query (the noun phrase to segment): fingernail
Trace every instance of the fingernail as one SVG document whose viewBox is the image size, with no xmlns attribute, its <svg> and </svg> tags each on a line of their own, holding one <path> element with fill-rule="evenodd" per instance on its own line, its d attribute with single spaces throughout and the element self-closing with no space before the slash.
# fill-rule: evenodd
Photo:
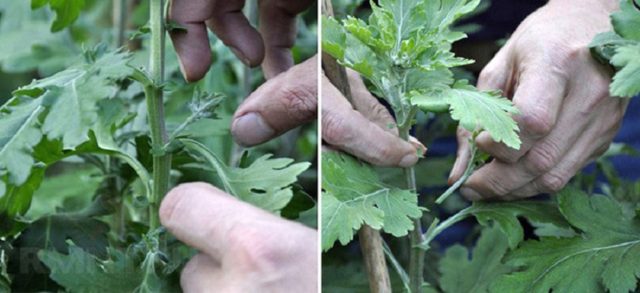
<svg viewBox="0 0 640 293">
<path fill-rule="evenodd" d="M 234 47 L 229 47 L 229 48 L 244 64 L 248 66 L 250 65 L 250 61 L 249 60 L 241 51 Z"/>
<path fill-rule="evenodd" d="M 482 196 L 474 190 L 470 188 L 466 187 L 462 187 L 460 190 L 460 193 L 467 199 L 471 201 L 477 201 L 482 199 Z"/>
<path fill-rule="evenodd" d="M 448 178 L 448 185 L 451 186 L 455 181 L 454 175 L 457 175 L 458 171 L 459 160 L 456 160 L 453 165 Z"/>
<path fill-rule="evenodd" d="M 425 146 L 421 143 L 418 141 L 411 140 L 409 141 L 418 151 L 420 156 L 424 156 L 424 155 L 427 151 L 428 150 L 426 146 Z"/>
<path fill-rule="evenodd" d="M 407 168 L 412 166 L 416 164 L 419 159 L 417 155 L 415 154 L 409 154 L 402 158 L 403 159 L 399 162 L 399 166 L 405 168 Z"/>
<path fill-rule="evenodd" d="M 251 112 L 235 119 L 232 124 L 232 134 L 238 143 L 244 146 L 252 146 L 264 142 L 275 135 L 275 130 L 270 127 L 264 120 L 261 115 L 253 112 Z"/>
</svg>

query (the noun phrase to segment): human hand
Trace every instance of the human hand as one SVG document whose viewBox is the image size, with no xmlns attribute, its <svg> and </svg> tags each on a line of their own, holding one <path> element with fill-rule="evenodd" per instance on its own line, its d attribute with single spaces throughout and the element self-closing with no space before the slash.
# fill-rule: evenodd
<svg viewBox="0 0 640 293">
<path fill-rule="evenodd" d="M 585 165 L 605 152 L 619 129 L 627 104 L 626 100 L 609 95 L 610 74 L 607 69 L 596 62 L 589 53 L 588 45 L 596 34 L 610 30 L 609 13 L 616 9 L 616 1 L 587 0 L 579 2 L 566 0 L 553 0 L 525 19 L 506 44 L 480 74 L 478 89 L 499 89 L 514 102 L 520 113 L 514 117 L 520 127 L 521 149 L 515 150 L 493 141 L 487 133 L 481 133 L 476 139 L 479 149 L 488 153 L 495 159 L 472 174 L 460 191 L 468 200 L 494 199 L 510 200 L 559 191 Z M 469 133 L 461 128 L 458 132 L 458 156 L 451 173 L 450 182 L 458 180 L 462 175 L 469 159 L 468 146 Z"/>
<path fill-rule="evenodd" d="M 359 75 L 352 70 L 348 70 L 348 77 L 353 99 L 353 106 L 326 77 L 322 77 L 323 98 L 322 107 L 322 139 L 332 147 L 346 152 L 375 165 L 407 167 L 413 166 L 419 160 L 418 149 L 423 155 L 427 148 L 414 138 L 407 142 L 399 138 L 395 121 L 388 111 L 368 90 Z"/>
<path fill-rule="evenodd" d="M 160 207 L 160 218 L 163 225 L 176 237 L 190 246 L 198 249 L 199 253 L 188 262 L 181 275 L 181 286 L 185 292 L 317 292 L 317 267 L 318 263 L 317 232 L 300 224 L 283 219 L 239 200 L 208 184 L 202 183 L 191 183 L 178 186 L 169 192 Z"/>
<path fill-rule="evenodd" d="M 235 54 L 241 60 L 248 66 L 256 66 L 262 63 L 262 68 L 267 79 L 273 77 L 294 65 L 290 50 L 294 44 L 296 33 L 296 15 L 310 7 L 314 1 L 308 0 L 265 0 L 259 1 L 259 32 L 251 25 L 242 12 L 245 0 L 172 0 L 168 18 L 186 28 L 187 32 L 176 30 L 169 33 L 179 58 L 181 70 L 187 81 L 196 81 L 204 77 L 211 63 L 211 52 L 206 27 L 210 28 Z"/>
<path fill-rule="evenodd" d="M 304 62 L 269 80 L 252 93 L 238 108 L 232 120 L 231 132 L 238 143 L 245 146 L 253 146 L 269 140 L 289 130 L 312 121 L 317 117 L 317 55 Z"/>
</svg>

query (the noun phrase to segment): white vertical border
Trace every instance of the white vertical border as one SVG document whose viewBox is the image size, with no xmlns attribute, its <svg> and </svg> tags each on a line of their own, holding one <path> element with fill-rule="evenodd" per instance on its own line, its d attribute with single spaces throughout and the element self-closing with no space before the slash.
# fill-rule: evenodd
<svg viewBox="0 0 640 293">
<path fill-rule="evenodd" d="M 322 249 L 321 245 L 322 241 L 322 236 L 321 229 L 322 225 L 321 218 L 322 194 L 321 185 L 323 173 L 322 172 L 322 102 L 322 77 L 323 73 L 322 68 L 322 48 L 321 44 L 322 32 L 322 14 L 321 10 L 322 0 L 317 0 L 317 63 L 317 84 L 318 88 L 317 107 L 317 157 L 317 227 L 317 251 L 318 255 L 317 272 L 318 277 L 317 292 L 322 292 Z"/>
</svg>

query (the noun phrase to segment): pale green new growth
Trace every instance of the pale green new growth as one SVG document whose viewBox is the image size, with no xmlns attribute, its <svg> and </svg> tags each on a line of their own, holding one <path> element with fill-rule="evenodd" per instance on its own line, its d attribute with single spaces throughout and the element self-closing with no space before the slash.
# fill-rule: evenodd
<svg viewBox="0 0 640 293">
<path fill-rule="evenodd" d="M 372 168 L 347 155 L 334 153 L 324 153 L 322 159 L 323 173 L 322 184 L 323 188 L 322 199 L 322 249 L 329 250 L 337 239 L 344 245 L 351 241 L 354 233 L 364 224 L 368 225 L 375 229 L 380 229 L 397 237 L 405 236 L 413 228 L 411 219 L 419 218 L 423 213 L 417 205 L 417 195 L 409 191 L 386 185 L 382 183 Z"/>
<path fill-rule="evenodd" d="M 340 23 L 334 19 L 323 18 L 323 50 L 337 59 L 340 63 L 357 71 L 372 82 L 379 92 L 392 106 L 397 117 L 398 125 L 405 126 L 411 123 L 412 107 L 417 106 L 428 112 L 437 112 L 451 110 L 451 116 L 469 130 L 486 130 L 497 142 L 502 142 L 513 148 L 519 148 L 518 127 L 510 115 L 518 113 L 511 102 L 503 98 L 496 92 L 481 92 L 464 81 L 455 82 L 450 68 L 467 64 L 474 61 L 457 57 L 450 51 L 452 43 L 465 37 L 463 33 L 450 30 L 450 26 L 460 17 L 473 11 L 479 5 L 480 0 L 445 0 L 435 1 L 413 0 L 381 0 L 378 5 L 372 2 L 372 14 L 367 23 L 360 19 L 349 17 Z"/>
</svg>

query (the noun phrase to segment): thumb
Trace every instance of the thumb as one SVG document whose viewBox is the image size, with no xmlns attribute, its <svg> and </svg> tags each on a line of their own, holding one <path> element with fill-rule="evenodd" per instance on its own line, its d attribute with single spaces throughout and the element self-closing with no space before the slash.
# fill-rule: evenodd
<svg viewBox="0 0 640 293">
<path fill-rule="evenodd" d="M 231 127 L 232 134 L 238 143 L 245 146 L 250 146 L 259 144 L 269 140 L 293 128 L 312 121 L 317 115 L 317 55 L 302 63 L 293 67 L 284 73 L 268 81 L 260 87 L 247 98 L 235 113 Z"/>
</svg>

